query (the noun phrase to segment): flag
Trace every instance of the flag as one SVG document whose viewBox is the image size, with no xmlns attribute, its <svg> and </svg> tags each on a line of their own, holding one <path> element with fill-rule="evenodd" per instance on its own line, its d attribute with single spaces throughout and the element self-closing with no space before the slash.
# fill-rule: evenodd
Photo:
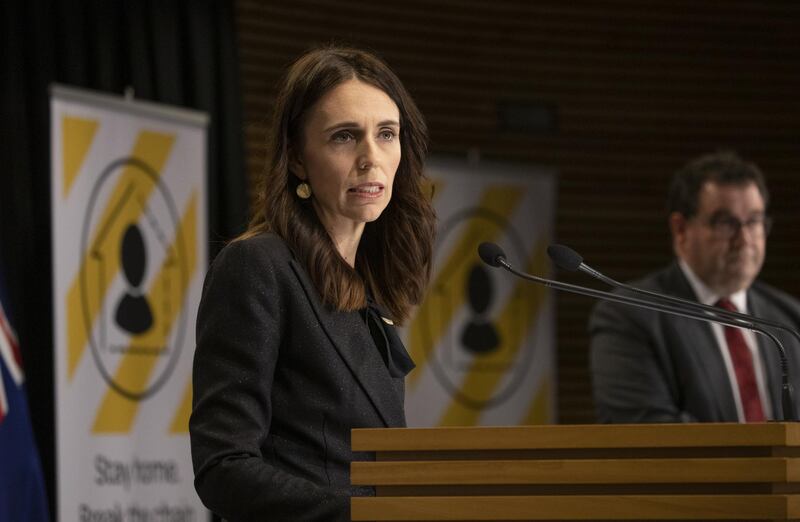
<svg viewBox="0 0 800 522">
<path fill-rule="evenodd" d="M 4 307 L 4 299 L 2 283 L 0 279 L 0 521 L 44 522 L 49 520 L 49 516 L 42 472 L 31 425 L 25 392 L 23 367 L 18 340 Z"/>
</svg>

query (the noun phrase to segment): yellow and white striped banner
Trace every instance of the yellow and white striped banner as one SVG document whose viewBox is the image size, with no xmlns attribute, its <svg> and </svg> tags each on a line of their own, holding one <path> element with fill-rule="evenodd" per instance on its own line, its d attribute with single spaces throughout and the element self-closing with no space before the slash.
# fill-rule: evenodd
<svg viewBox="0 0 800 522">
<path fill-rule="evenodd" d="M 206 264 L 206 116 L 200 113 L 54 86 L 51 101 L 53 269 L 59 520 L 202 520 L 208 515 L 195 494 L 188 438 L 195 315 Z"/>
<path fill-rule="evenodd" d="M 553 298 L 547 288 L 514 278 L 509 273 L 486 267 L 477 256 L 477 246 L 484 241 L 495 242 L 503 248 L 512 264 L 529 272 L 545 276 L 550 272 L 545 250 L 553 235 L 556 191 L 554 173 L 547 169 L 485 163 L 473 165 L 466 162 L 435 160 L 428 163 L 428 173 L 434 184 L 434 203 L 439 221 L 432 280 L 426 297 L 403 332 L 405 342 L 417 366 L 406 379 L 406 413 L 409 426 L 504 425 L 549 423 L 555 420 L 555 331 Z"/>
</svg>

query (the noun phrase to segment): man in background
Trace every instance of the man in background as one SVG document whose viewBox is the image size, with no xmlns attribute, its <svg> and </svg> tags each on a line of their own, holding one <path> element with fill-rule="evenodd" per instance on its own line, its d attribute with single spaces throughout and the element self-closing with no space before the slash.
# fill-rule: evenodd
<svg viewBox="0 0 800 522">
<path fill-rule="evenodd" d="M 753 332 L 601 301 L 590 317 L 591 359 L 594 398 L 599 422 L 621 423 L 658 422 L 756 422 L 781 418 L 781 369 L 777 347 L 767 338 Z M 797 330 L 800 326 L 800 303 L 788 295 L 756 280 L 764 261 L 766 242 L 771 223 L 767 212 L 769 197 L 763 174 L 757 166 L 728 151 L 695 158 L 674 175 L 668 195 L 669 225 L 676 259 L 671 265 L 632 284 L 638 287 L 776 321 Z M 798 387 L 800 346 L 791 336 L 775 332 L 788 351 L 791 381 Z"/>
</svg>

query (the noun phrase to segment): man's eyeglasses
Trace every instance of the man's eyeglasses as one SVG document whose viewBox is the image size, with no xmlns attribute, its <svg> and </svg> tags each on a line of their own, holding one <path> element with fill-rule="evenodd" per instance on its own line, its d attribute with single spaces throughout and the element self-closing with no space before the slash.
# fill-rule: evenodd
<svg viewBox="0 0 800 522">
<path fill-rule="evenodd" d="M 737 218 L 727 215 L 719 215 L 711 218 L 705 224 L 710 227 L 715 236 L 721 239 L 730 239 L 738 235 L 742 229 L 746 229 L 748 233 L 756 237 L 765 236 L 769 234 L 772 224 L 772 219 L 768 216 L 760 216 L 751 218 L 745 221 L 741 221 Z"/>
</svg>

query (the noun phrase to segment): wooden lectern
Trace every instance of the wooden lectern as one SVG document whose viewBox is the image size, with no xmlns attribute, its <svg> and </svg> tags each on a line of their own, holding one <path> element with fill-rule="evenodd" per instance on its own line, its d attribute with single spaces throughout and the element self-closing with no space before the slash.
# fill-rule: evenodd
<svg viewBox="0 0 800 522">
<path fill-rule="evenodd" d="M 660 520 L 800 520 L 800 424 L 763 423 L 759 424 L 569 425 L 536 426 L 384 429 L 357 429 L 352 432 L 352 450 L 375 452 L 375 462 L 352 462 L 350 479 L 353 485 L 375 486 L 377 496 L 352 498 L 352 521 L 381 521 Z"/>
</svg>

